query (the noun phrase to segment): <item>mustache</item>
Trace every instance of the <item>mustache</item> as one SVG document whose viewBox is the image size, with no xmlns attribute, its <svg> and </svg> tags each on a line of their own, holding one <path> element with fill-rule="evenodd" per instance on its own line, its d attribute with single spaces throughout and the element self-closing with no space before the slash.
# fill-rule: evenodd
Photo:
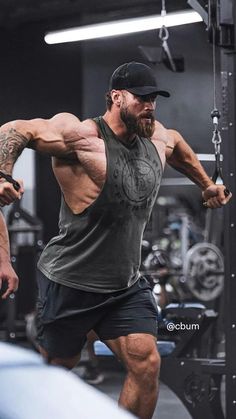
<svg viewBox="0 0 236 419">
<path fill-rule="evenodd" d="M 146 118 L 154 120 L 154 114 L 151 112 L 146 113 L 144 115 L 144 113 L 139 116 L 140 120 L 142 118 Z"/>
</svg>

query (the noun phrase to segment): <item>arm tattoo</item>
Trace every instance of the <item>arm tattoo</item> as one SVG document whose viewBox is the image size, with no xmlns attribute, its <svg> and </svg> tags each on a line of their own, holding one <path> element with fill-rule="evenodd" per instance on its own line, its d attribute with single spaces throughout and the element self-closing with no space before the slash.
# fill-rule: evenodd
<svg viewBox="0 0 236 419">
<path fill-rule="evenodd" d="M 6 173 L 11 175 L 13 166 L 16 161 L 29 141 L 26 137 L 19 132 L 12 128 L 7 131 L 0 133 L 0 169 Z"/>
</svg>

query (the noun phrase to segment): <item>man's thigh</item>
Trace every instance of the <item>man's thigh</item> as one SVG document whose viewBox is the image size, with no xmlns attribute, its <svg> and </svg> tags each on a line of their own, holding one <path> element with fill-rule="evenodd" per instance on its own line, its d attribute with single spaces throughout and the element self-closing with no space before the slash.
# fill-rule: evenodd
<svg viewBox="0 0 236 419">
<path fill-rule="evenodd" d="M 157 325 L 158 313 L 156 304 L 149 284 L 145 279 L 141 278 L 134 286 L 123 295 L 114 298 L 114 303 L 110 308 L 108 313 L 99 321 L 94 329 L 101 340 L 104 341 L 116 339 L 122 336 L 127 336 L 133 334 L 145 334 L 157 337 Z"/>
</svg>

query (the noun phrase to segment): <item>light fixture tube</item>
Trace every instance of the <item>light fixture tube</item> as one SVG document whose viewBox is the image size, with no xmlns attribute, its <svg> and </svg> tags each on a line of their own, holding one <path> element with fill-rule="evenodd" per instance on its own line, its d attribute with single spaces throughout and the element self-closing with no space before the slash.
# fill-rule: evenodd
<svg viewBox="0 0 236 419">
<path fill-rule="evenodd" d="M 53 31 L 46 34 L 44 38 L 47 44 L 53 44 L 87 40 L 134 33 L 156 29 L 160 28 L 163 24 L 167 27 L 193 23 L 202 21 L 201 16 L 196 12 L 192 10 L 182 11 L 173 13 L 169 13 L 163 17 L 159 15 L 153 15 L 144 17 L 119 20 L 118 21 L 101 23 L 72 28 L 63 30 Z"/>
</svg>

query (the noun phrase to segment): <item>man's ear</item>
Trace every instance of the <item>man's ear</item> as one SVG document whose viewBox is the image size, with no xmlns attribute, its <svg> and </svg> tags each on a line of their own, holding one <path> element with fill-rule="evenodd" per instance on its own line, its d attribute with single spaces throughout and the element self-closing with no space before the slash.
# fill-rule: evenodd
<svg viewBox="0 0 236 419">
<path fill-rule="evenodd" d="M 122 97 L 121 92 L 120 90 L 112 90 L 111 93 L 111 95 L 113 103 L 117 105 L 118 106 L 120 106 Z"/>
</svg>

